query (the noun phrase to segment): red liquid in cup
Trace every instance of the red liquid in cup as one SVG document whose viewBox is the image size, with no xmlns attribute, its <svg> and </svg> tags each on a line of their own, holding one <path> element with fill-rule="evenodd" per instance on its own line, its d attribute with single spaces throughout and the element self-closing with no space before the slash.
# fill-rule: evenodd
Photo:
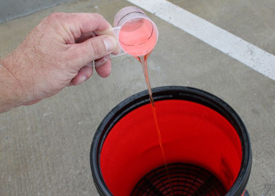
<svg viewBox="0 0 275 196">
<path fill-rule="evenodd" d="M 119 34 L 119 39 L 118 37 L 121 46 L 124 51 L 131 55 L 136 56 L 143 56 L 151 52 L 155 46 L 157 41 L 158 35 L 155 25 L 149 20 L 144 18 L 135 18 L 137 19 L 132 19 L 126 22 L 121 28 Z"/>
</svg>

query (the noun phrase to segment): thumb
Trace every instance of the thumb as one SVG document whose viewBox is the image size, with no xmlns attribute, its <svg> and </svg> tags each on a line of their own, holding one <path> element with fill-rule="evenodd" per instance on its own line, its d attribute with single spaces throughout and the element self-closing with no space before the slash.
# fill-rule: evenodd
<svg viewBox="0 0 275 196">
<path fill-rule="evenodd" d="M 101 35 L 89 39 L 81 43 L 72 44 L 68 51 L 67 52 L 68 57 L 73 65 L 78 67 L 79 69 L 90 62 L 103 57 L 115 51 L 118 46 L 117 40 L 113 36 L 107 35 Z"/>
</svg>

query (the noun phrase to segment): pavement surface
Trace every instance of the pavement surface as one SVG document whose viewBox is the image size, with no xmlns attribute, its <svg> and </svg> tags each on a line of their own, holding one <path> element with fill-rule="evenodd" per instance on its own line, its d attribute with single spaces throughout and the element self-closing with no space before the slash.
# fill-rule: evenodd
<svg viewBox="0 0 275 196">
<path fill-rule="evenodd" d="M 132 56 L 123 56 L 112 59 L 113 67 L 111 76 L 103 80 L 96 74 L 89 80 L 80 86 L 67 88 L 57 95 L 32 106 L 17 108 L 11 111 L 0 115 L 0 196 L 53 196 L 98 195 L 92 180 L 89 158 L 90 146 L 97 127 L 108 112 L 120 102 L 131 95 L 146 89 L 146 85 L 140 65 Z M 152 87 L 172 85 L 188 86 L 198 88 L 209 92 L 221 98 L 234 108 L 243 120 L 250 135 L 253 154 L 252 172 L 247 187 L 251 196 L 271 196 L 275 195 L 275 92 L 275 81 L 265 76 L 226 54 L 156 16 L 147 12 L 149 17 L 157 24 L 160 34 L 158 43 L 148 61 L 149 71 Z M 271 54 L 275 55 L 275 4 L 274 0 L 256 1 L 234 0 L 230 1 L 222 0 L 203 1 L 199 0 L 171 0 L 170 2 L 237 36 Z M 111 24 L 115 14 L 119 9 L 132 4 L 128 1 L 118 0 L 96 0 L 90 1 L 85 0 L 74 2 L 66 3 L 0 24 L 0 55 L 2 56 L 16 47 L 39 21 L 51 13 L 59 11 L 66 12 L 96 12 L 102 14 Z"/>
<path fill-rule="evenodd" d="M 0 23 L 3 22 L 7 21 L 20 17 L 24 16 L 46 8 L 53 7 L 62 3 L 76 1 L 74 0 L 26 0 L 11 0 L 13 1 L 0 0 L 1 7 L 0 8 Z"/>
</svg>

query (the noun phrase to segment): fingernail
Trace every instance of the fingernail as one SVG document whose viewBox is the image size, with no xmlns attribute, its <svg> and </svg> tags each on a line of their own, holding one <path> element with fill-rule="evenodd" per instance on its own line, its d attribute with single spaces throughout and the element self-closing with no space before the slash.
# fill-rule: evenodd
<svg viewBox="0 0 275 196">
<path fill-rule="evenodd" d="M 95 61 L 95 67 L 98 67 L 102 65 L 110 59 L 110 55 L 108 55 L 103 57 L 99 60 Z"/>
<path fill-rule="evenodd" d="M 76 85 L 80 85 L 81 84 L 88 79 L 87 78 L 86 76 L 82 76 L 79 81 Z"/>
<path fill-rule="evenodd" d="M 111 53 L 112 52 L 116 49 L 116 43 L 117 45 L 116 40 L 114 37 L 110 36 L 107 36 L 103 38 L 103 41 L 107 52 Z"/>
</svg>

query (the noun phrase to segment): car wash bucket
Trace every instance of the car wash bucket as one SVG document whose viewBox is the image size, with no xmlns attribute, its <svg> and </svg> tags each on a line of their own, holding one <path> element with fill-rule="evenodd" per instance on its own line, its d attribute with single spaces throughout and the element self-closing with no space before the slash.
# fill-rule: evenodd
<svg viewBox="0 0 275 196">
<path fill-rule="evenodd" d="M 236 112 L 227 104 L 216 96 L 194 88 L 172 86 L 155 88 L 153 90 L 156 111 L 169 173 L 168 177 L 164 164 L 148 95 L 147 91 L 135 94 L 117 105 L 103 120 L 95 133 L 91 149 L 90 161 L 94 182 L 100 195 L 105 196 L 151 196 L 155 195 L 164 196 L 170 195 L 175 196 L 181 195 L 196 196 L 241 196 L 246 194 L 245 189 L 251 170 L 251 149 L 249 137 L 244 124 Z"/>
</svg>

